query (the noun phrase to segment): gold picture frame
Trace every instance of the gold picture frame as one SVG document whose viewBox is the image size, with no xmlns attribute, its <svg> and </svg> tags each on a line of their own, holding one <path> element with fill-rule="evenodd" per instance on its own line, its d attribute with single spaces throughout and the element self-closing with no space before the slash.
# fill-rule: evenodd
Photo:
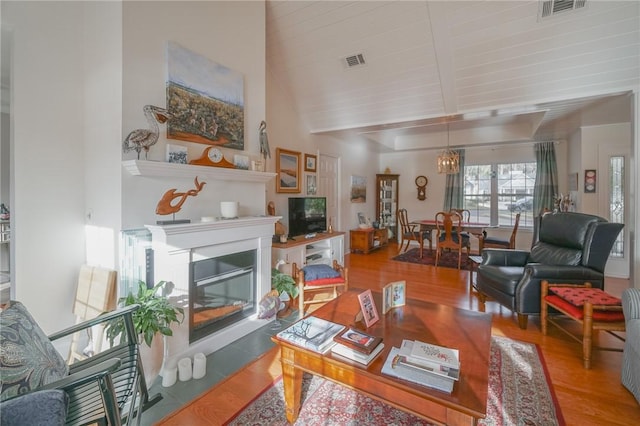
<svg viewBox="0 0 640 426">
<path fill-rule="evenodd" d="M 280 148 L 276 148 L 276 171 L 277 175 L 276 180 L 276 193 L 300 193 L 301 189 L 301 153 L 296 151 L 292 151 Z"/>
</svg>

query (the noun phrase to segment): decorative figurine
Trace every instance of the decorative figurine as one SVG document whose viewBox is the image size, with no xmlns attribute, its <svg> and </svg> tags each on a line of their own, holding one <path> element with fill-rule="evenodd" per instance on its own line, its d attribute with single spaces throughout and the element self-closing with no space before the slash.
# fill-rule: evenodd
<svg viewBox="0 0 640 426">
<path fill-rule="evenodd" d="M 261 171 L 266 171 L 266 161 L 267 157 L 271 159 L 268 138 L 266 130 L 266 122 L 262 120 L 259 127 L 259 131 L 260 151 L 264 159 L 264 164 L 265 170 Z"/>
<path fill-rule="evenodd" d="M 175 188 L 166 192 L 158 203 L 156 209 L 156 214 L 165 215 L 174 214 L 179 211 L 186 200 L 190 196 L 196 196 L 202 189 L 206 183 L 206 182 L 199 183 L 197 176 L 194 180 L 195 188 L 186 192 L 177 193 Z M 158 224 L 164 224 L 187 223 L 190 221 L 188 220 L 158 221 Z M 175 205 L 172 205 L 172 201 L 177 198 L 181 198 Z"/>
<path fill-rule="evenodd" d="M 133 130 L 126 138 L 123 143 L 123 152 L 126 153 L 132 150 L 137 151 L 137 159 L 140 159 L 140 153 L 143 149 L 145 152 L 145 159 L 147 159 L 150 147 L 157 143 L 159 135 L 159 128 L 158 123 L 165 123 L 170 116 L 167 110 L 151 105 L 145 105 L 143 108 L 144 113 L 150 128 Z"/>
</svg>

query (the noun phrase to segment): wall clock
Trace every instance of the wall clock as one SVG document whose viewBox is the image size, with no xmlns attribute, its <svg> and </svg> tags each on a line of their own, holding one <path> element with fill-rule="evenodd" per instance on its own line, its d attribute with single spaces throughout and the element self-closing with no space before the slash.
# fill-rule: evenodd
<svg viewBox="0 0 640 426">
<path fill-rule="evenodd" d="M 226 160 L 221 150 L 214 146 L 210 146 L 205 149 L 200 157 L 196 159 L 190 161 L 189 164 L 198 165 L 229 168 L 235 168 L 234 164 Z"/>
<path fill-rule="evenodd" d="M 425 200 L 426 198 L 426 187 L 428 183 L 428 179 L 424 176 L 420 175 L 421 176 L 416 177 L 415 181 L 417 188 L 417 196 L 418 200 Z"/>
</svg>

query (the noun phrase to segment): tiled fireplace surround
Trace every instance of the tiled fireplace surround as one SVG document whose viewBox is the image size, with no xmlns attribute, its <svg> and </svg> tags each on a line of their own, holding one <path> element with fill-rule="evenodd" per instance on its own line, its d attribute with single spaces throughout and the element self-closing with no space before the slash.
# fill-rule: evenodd
<svg viewBox="0 0 640 426">
<path fill-rule="evenodd" d="M 189 343 L 188 299 L 189 291 L 189 270 L 191 262 L 249 250 L 256 250 L 257 266 L 256 276 L 257 284 L 256 296 L 258 300 L 271 289 L 270 281 L 271 257 L 271 244 L 275 222 L 280 218 L 273 216 L 256 216 L 233 219 L 163 226 L 147 225 L 152 235 L 152 246 L 154 251 L 155 275 L 173 283 L 175 287 L 169 296 L 173 303 L 180 305 L 185 309 L 185 319 L 180 326 L 174 328 L 174 335 L 169 339 L 164 361 L 168 365 L 175 365 L 180 358 L 191 357 L 195 354 L 201 352 L 207 355 L 256 330 L 265 324 L 264 320 L 257 319 L 257 314 L 234 323 L 223 329 L 190 344 Z"/>
</svg>

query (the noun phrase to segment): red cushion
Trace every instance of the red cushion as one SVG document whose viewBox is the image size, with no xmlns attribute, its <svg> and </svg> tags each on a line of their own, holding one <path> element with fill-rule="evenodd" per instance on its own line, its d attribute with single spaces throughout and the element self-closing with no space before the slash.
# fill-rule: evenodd
<svg viewBox="0 0 640 426">
<path fill-rule="evenodd" d="M 610 305 L 614 306 L 621 305 L 621 301 L 620 299 L 610 295 L 599 288 L 593 288 L 575 287 L 571 286 L 567 287 L 556 287 L 550 286 L 549 291 L 556 294 L 573 305 L 578 307 L 583 306 L 585 301 L 589 301 L 594 305 Z"/>
<path fill-rule="evenodd" d="M 556 295 L 546 295 L 545 299 L 548 305 L 561 309 L 567 313 L 573 318 L 581 320 L 583 319 L 584 313 L 582 308 L 574 305 Z M 593 321 L 613 322 L 624 321 L 624 315 L 622 311 L 611 311 L 593 310 Z"/>
<path fill-rule="evenodd" d="M 308 286 L 317 286 L 324 285 L 337 284 L 344 283 L 344 278 L 340 277 L 337 277 L 333 278 L 323 278 L 310 281 L 305 281 L 305 285 Z"/>
</svg>

